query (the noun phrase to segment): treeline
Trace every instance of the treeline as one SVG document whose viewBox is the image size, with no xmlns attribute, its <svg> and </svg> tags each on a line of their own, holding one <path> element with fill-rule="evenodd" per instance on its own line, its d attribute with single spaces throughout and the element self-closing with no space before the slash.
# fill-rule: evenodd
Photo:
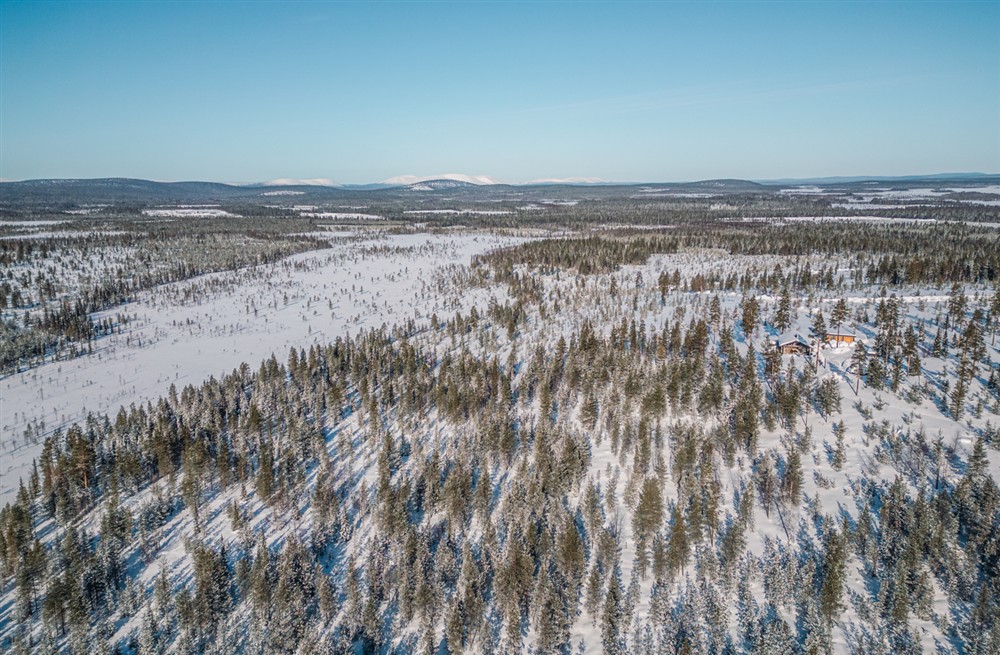
<svg viewBox="0 0 1000 655">
<path fill-rule="evenodd" d="M 518 266 L 546 272 L 561 268 L 584 274 L 612 271 L 622 265 L 642 263 L 655 254 L 668 254 L 697 249 L 719 249 L 734 255 L 771 255 L 787 257 L 827 256 L 851 259 L 858 283 L 893 286 L 908 284 L 944 285 L 954 283 L 994 283 L 1000 276 L 1000 235 L 993 229 L 954 224 L 930 226 L 912 226 L 903 224 L 881 225 L 858 222 L 844 223 L 821 222 L 778 225 L 738 223 L 695 227 L 682 225 L 666 234 L 651 236 L 644 232 L 625 229 L 580 237 L 552 238 L 498 250 L 475 258 L 474 265 L 490 268 L 506 281 L 516 275 Z M 764 279 L 759 282 L 744 275 L 739 287 L 774 288 Z M 805 288 L 828 279 L 824 276 L 803 276 L 799 285 Z M 736 288 L 731 285 L 709 285 L 709 289 Z"/>
<path fill-rule="evenodd" d="M 615 270 L 621 265 L 643 263 L 653 254 L 675 252 L 679 243 L 676 238 L 657 236 L 651 237 L 637 236 L 617 239 L 597 236 L 584 237 L 531 241 L 513 247 L 473 258 L 473 266 L 486 264 L 508 270 L 519 264 L 525 264 L 546 272 L 559 268 L 576 271 L 581 274 L 603 273 Z"/>
</svg>

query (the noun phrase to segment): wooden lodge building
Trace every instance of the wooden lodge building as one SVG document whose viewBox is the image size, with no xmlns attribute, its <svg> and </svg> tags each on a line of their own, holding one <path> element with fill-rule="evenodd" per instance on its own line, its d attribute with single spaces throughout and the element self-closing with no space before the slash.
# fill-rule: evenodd
<svg viewBox="0 0 1000 655">
<path fill-rule="evenodd" d="M 783 355 L 809 355 L 812 350 L 812 345 L 808 340 L 798 333 L 786 334 L 781 335 L 774 340 L 774 347 Z"/>
</svg>

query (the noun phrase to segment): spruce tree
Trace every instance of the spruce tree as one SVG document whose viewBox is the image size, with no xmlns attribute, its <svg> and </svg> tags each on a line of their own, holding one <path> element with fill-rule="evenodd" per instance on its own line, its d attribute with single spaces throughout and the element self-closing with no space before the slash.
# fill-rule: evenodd
<svg viewBox="0 0 1000 655">
<path fill-rule="evenodd" d="M 835 445 L 832 460 L 832 465 L 834 469 L 838 471 L 842 470 L 844 464 L 846 459 L 846 452 L 844 440 L 844 436 L 846 431 L 843 421 L 833 424 L 833 431 L 835 438 Z"/>
<path fill-rule="evenodd" d="M 847 552 L 844 537 L 835 528 L 824 533 L 821 572 L 822 576 L 819 595 L 820 613 L 828 623 L 839 615 L 846 574 Z"/>
<path fill-rule="evenodd" d="M 868 358 L 865 347 L 860 340 L 855 342 L 854 350 L 851 359 L 851 366 L 855 369 L 856 381 L 857 379 L 856 393 L 859 391 L 861 379 L 865 372 L 866 365 Z"/>
<path fill-rule="evenodd" d="M 817 346 L 824 344 L 827 340 L 828 335 L 825 320 L 822 311 L 817 310 L 812 321 L 812 331 L 817 341 Z"/>
<path fill-rule="evenodd" d="M 839 333 L 841 325 L 849 318 L 849 312 L 846 300 L 844 298 L 840 298 L 835 304 L 830 315 L 830 323 L 833 327 L 835 332 Z"/>
<path fill-rule="evenodd" d="M 603 605 L 601 628 L 601 638 L 604 654 L 609 655 L 624 655 L 627 651 L 625 640 L 628 627 L 625 622 L 624 607 L 624 592 L 622 585 L 620 568 L 616 562 L 608 582 L 608 586 Z"/>
<path fill-rule="evenodd" d="M 783 288 L 775 317 L 775 327 L 780 331 L 786 331 L 791 324 L 791 297 L 789 288 L 786 284 Z"/>
</svg>

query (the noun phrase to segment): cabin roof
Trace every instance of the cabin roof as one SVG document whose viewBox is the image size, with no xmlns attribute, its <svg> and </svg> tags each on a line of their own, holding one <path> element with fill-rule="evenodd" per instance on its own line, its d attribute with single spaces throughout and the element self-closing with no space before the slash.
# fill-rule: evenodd
<svg viewBox="0 0 1000 655">
<path fill-rule="evenodd" d="M 779 347 L 796 344 L 808 347 L 810 344 L 808 340 L 803 337 L 800 333 L 796 332 L 795 333 L 787 332 L 779 335 L 774 340 L 775 345 Z"/>
</svg>

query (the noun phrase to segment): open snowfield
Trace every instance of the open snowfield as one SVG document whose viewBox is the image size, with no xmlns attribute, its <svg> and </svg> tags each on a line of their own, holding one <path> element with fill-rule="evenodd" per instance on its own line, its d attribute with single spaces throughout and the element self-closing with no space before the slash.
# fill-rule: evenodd
<svg viewBox="0 0 1000 655">
<path fill-rule="evenodd" d="M 5 240 L 34 239 L 72 239 L 81 237 L 81 232 L 77 231 L 64 230 L 60 231 L 44 231 L 26 232 L 9 235 L 0 235 L 0 239 Z M 114 236 L 127 234 L 127 232 L 110 230 L 103 230 L 99 231 L 90 231 L 85 234 L 89 236 Z"/>
<path fill-rule="evenodd" d="M 14 221 L 10 220 L 0 220 L 0 227 L 10 227 L 25 228 L 25 229 L 38 227 L 59 225 L 68 222 L 61 220 L 18 220 Z"/>
<path fill-rule="evenodd" d="M 329 219 L 356 220 L 383 220 L 386 218 L 379 215 L 355 212 L 303 212 L 301 215 L 305 217 Z"/>
<path fill-rule="evenodd" d="M 143 293 L 141 300 L 108 313 L 126 312 L 135 317 L 125 332 L 101 339 L 92 355 L 51 363 L 0 380 L 0 505 L 11 500 L 41 446 L 41 439 L 24 440 L 25 427 L 44 424 L 44 433 L 84 418 L 88 412 L 116 413 L 118 406 L 157 400 L 174 384 L 178 389 L 230 371 L 247 361 L 253 368 L 273 353 L 284 359 L 289 348 L 329 342 L 360 329 L 400 323 L 409 319 L 426 320 L 435 312 L 448 315 L 477 303 L 482 308 L 489 298 L 483 291 L 467 294 L 448 285 L 446 267 L 468 264 L 471 256 L 513 241 L 483 234 L 369 236 L 333 241 L 330 249 L 296 255 L 274 265 L 203 276 Z"/>
<path fill-rule="evenodd" d="M 935 219 L 913 218 L 902 218 L 871 216 L 797 216 L 795 217 L 780 217 L 731 219 L 747 222 L 755 222 L 794 223 L 800 222 L 809 223 L 823 223 L 857 222 L 895 224 L 929 224 L 936 223 Z"/>
<path fill-rule="evenodd" d="M 464 209 L 460 210 L 452 209 L 426 209 L 424 210 L 406 210 L 402 213 L 410 215 L 448 215 L 452 214 L 463 215 L 480 215 L 491 216 L 506 215 L 511 213 L 510 211 L 500 210 L 482 210 Z"/>
<path fill-rule="evenodd" d="M 169 218 L 213 218 L 232 217 L 236 215 L 221 209 L 208 207 L 180 207 L 178 208 L 150 209 L 142 211 L 144 215 L 152 217 Z"/>
</svg>

